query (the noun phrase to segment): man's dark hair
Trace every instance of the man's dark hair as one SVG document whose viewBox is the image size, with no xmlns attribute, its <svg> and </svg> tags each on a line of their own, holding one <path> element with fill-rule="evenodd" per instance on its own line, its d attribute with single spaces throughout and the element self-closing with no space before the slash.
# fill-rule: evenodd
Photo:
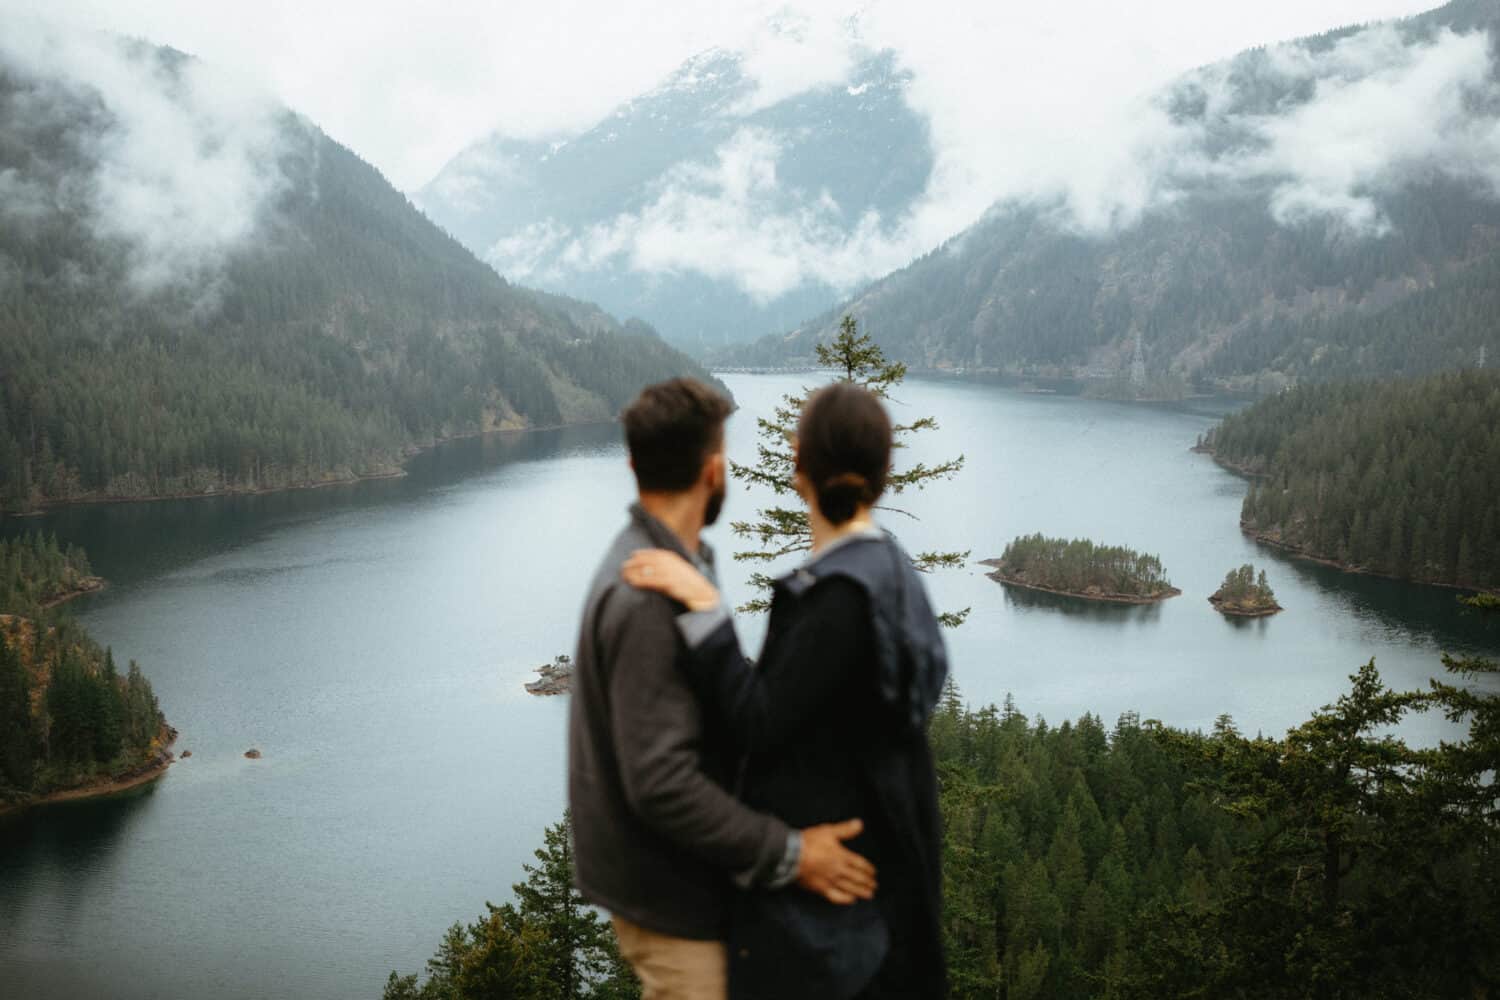
<svg viewBox="0 0 1500 1000">
<path fill-rule="evenodd" d="M 621 419 L 638 486 L 642 491 L 679 492 L 689 489 L 697 479 L 708 456 L 718 449 L 722 441 L 724 422 L 732 411 L 731 403 L 721 394 L 702 382 L 691 378 L 680 377 L 648 386 L 622 411 Z"/>
<path fill-rule="evenodd" d="M 818 510 L 835 526 L 851 520 L 860 504 L 873 504 L 884 491 L 890 466 L 893 434 L 890 420 L 879 398 L 862 387 L 838 381 L 812 394 L 805 404 L 798 425 L 798 467 L 816 493 Z"/>
</svg>

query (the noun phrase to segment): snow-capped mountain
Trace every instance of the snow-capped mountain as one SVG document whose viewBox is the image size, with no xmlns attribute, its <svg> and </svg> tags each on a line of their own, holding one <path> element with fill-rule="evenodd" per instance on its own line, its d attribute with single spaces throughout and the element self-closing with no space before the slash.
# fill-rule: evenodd
<svg viewBox="0 0 1500 1000">
<path fill-rule="evenodd" d="M 496 134 L 478 141 L 452 161 L 413 198 L 425 212 L 508 278 L 597 301 L 613 313 L 643 317 L 680 345 L 715 346 L 786 328 L 825 308 L 871 276 L 858 247 L 891 230 L 925 188 L 934 162 L 925 120 L 908 107 L 904 93 L 909 80 L 889 51 L 858 53 L 844 79 L 784 97 L 764 94 L 739 51 L 711 50 L 686 62 L 655 90 L 624 103 L 582 134 L 523 141 Z"/>
</svg>

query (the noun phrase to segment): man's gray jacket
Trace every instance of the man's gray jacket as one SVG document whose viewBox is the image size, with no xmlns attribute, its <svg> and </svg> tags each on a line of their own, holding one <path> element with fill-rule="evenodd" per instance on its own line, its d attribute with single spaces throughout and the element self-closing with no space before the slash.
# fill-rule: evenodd
<svg viewBox="0 0 1500 1000">
<path fill-rule="evenodd" d="M 635 549 L 666 548 L 688 557 L 674 535 L 637 504 L 594 575 L 583 617 L 573 672 L 569 737 L 569 793 L 574 832 L 576 885 L 586 899 L 646 929 L 684 938 L 722 939 L 733 881 L 763 885 L 783 880 L 791 832 L 781 821 L 746 808 L 727 789 L 730 757 L 715 735 L 704 731 L 704 717 L 680 661 L 687 653 L 676 618 L 685 608 L 662 595 L 633 588 L 621 580 L 621 567 Z M 705 545 L 700 557 L 712 559 Z"/>
</svg>

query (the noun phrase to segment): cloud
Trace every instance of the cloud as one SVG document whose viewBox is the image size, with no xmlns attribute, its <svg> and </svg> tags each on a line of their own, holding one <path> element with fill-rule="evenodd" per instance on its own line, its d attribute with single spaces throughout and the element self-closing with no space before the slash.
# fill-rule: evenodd
<svg viewBox="0 0 1500 1000">
<path fill-rule="evenodd" d="M 649 205 L 579 233 L 552 224 L 504 240 L 490 258 L 502 271 L 519 263 L 542 280 L 565 281 L 568 271 L 618 265 L 647 274 L 692 272 L 732 282 L 759 301 L 769 301 L 810 282 L 844 293 L 889 272 L 955 235 L 997 204 L 1044 205 L 1058 225 L 1083 233 L 1113 233 L 1205 187 L 1264 192 L 1267 212 L 1283 225 L 1330 218 L 1350 237 L 1378 235 L 1389 227 L 1380 200 L 1409 184 L 1440 176 L 1472 181 L 1500 196 L 1500 102 L 1487 34 L 1440 31 L 1416 43 L 1388 23 L 1356 31 L 1330 45 L 1282 44 L 1201 69 L 1139 94 L 1104 87 L 1090 104 L 1065 94 L 994 95 L 987 110 L 966 116 L 945 115 L 925 89 L 936 85 L 931 65 L 915 64 L 910 99 L 932 122 L 936 162 L 927 190 L 902 216 L 887 219 L 870 212 L 850 223 L 825 192 L 788 190 L 776 172 L 788 138 L 766 129 L 743 128 L 706 163 L 680 165 L 663 178 Z M 1304 95 L 1267 108 L 1256 104 L 1264 92 Z M 1200 114 L 1184 116 L 1173 109 L 1191 97 L 1200 101 Z M 866 23 L 867 37 L 894 29 Z"/>
<path fill-rule="evenodd" d="M 257 233 L 288 181 L 277 163 L 301 128 L 268 95 L 198 60 L 162 60 L 154 48 L 99 33 L 61 29 L 27 17 L 11 20 L 0 40 L 0 63 L 18 85 L 0 118 L 0 127 L 18 147 L 38 150 L 25 168 L 0 174 L 0 202 L 9 218 L 35 221 L 55 212 L 77 214 L 99 239 L 126 247 L 128 281 L 145 294 L 172 286 L 209 286 L 218 278 L 228 255 Z M 67 149 L 47 162 L 36 139 L 65 121 Z"/>
<path fill-rule="evenodd" d="M 842 12 L 823 12 L 800 10 L 789 5 L 781 8 L 755 26 L 749 37 L 737 46 L 742 71 L 755 84 L 751 95 L 734 109 L 739 114 L 749 114 L 818 87 L 839 83 L 846 79 L 854 64 L 858 19 L 854 15 L 842 16 Z"/>
<path fill-rule="evenodd" d="M 1174 0 L 1127 6 L 1112 0 L 1072 0 L 1061 8 L 971 0 L 747 0 L 737 3 L 558 0 L 541 6 L 457 0 L 413 23 L 409 5 L 395 0 L 307 4 L 292 0 L 204 5 L 196 0 L 49 0 L 49 11 L 170 44 L 253 77 L 411 189 L 431 178 L 452 155 L 494 129 L 514 138 L 576 133 L 664 78 L 690 54 L 715 45 L 740 51 L 757 88 L 738 112 L 845 79 L 852 52 L 890 48 L 912 79 L 906 100 L 927 122 L 936 163 L 926 193 L 899 218 L 836 219 L 818 191 L 788 192 L 779 170 L 791 136 L 765 134 L 758 145 L 726 146 L 692 169 L 664 177 L 646 207 L 578 233 L 544 220 L 491 249 L 492 259 L 520 261 L 533 277 L 592 260 L 661 273 L 702 269 L 765 297 L 795 282 L 818 281 L 846 290 L 951 238 L 1001 201 L 1054 205 L 1060 222 L 1086 232 L 1109 232 L 1205 183 L 1260 185 L 1272 191 L 1266 206 L 1283 223 L 1335 217 L 1355 233 L 1379 232 L 1385 221 L 1381 196 L 1427 171 L 1487 181 L 1495 163 L 1493 108 L 1462 118 L 1454 109 L 1488 91 L 1474 76 L 1483 41 L 1445 33 L 1403 54 L 1390 33 L 1360 33 L 1319 54 L 1296 45 L 1267 48 L 1264 72 L 1305 81 L 1314 100 L 1273 120 L 1236 104 L 1232 80 L 1212 80 L 1214 63 L 1250 46 L 1360 20 L 1415 13 L 1438 0 L 1266 0 L 1241 6 Z M 1223 99 L 1198 124 L 1174 120 L 1160 95 L 1196 65 L 1203 85 Z M 739 187 L 731 174 L 747 155 L 775 183 Z M 1220 128 L 1240 130 L 1232 151 L 1214 145 Z M 482 187 L 454 193 L 482 204 Z M 35 1 L 0 0 L 2 10 Z M 1423 133 L 1424 106 L 1436 128 Z"/>
<path fill-rule="evenodd" d="M 1269 51 L 1270 72 L 1287 82 L 1312 84 L 1311 99 L 1282 113 L 1246 117 L 1239 123 L 1255 140 L 1256 148 L 1216 164 L 1211 172 L 1238 178 L 1268 178 L 1274 183 L 1269 210 L 1280 223 L 1293 224 L 1312 218 L 1329 216 L 1356 234 L 1380 234 L 1389 227 L 1378 200 L 1413 181 L 1439 175 L 1478 183 L 1492 195 L 1500 195 L 1500 118 L 1494 113 L 1500 92 L 1493 79 L 1488 35 L 1481 33 L 1463 35 L 1444 29 L 1424 44 L 1406 45 L 1395 27 L 1381 25 L 1342 39 L 1329 51 L 1316 56 L 1303 46 L 1281 46 Z"/>
<path fill-rule="evenodd" d="M 560 281 L 572 270 L 587 270 L 617 264 L 632 270 L 654 274 L 694 272 L 733 283 L 757 301 L 769 302 L 811 280 L 846 289 L 876 273 L 901 265 L 911 248 L 881 231 L 879 215 L 868 212 L 849 228 L 841 208 L 826 191 L 808 192 L 788 189 L 778 177 L 778 162 L 784 150 L 784 138 L 769 128 L 743 127 L 717 149 L 713 162 L 679 164 L 660 181 L 660 189 L 644 208 L 578 231 L 550 219 L 499 240 L 485 256 L 496 268 L 521 280 Z"/>
</svg>

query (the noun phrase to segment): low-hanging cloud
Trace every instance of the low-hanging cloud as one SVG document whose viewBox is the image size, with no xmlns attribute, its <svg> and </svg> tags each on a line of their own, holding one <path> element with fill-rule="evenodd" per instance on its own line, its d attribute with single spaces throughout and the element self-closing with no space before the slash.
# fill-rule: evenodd
<svg viewBox="0 0 1500 1000">
<path fill-rule="evenodd" d="M 1440 176 L 1471 182 L 1491 196 L 1500 195 L 1500 90 L 1494 81 L 1489 37 L 1483 33 L 1459 34 L 1445 29 L 1423 44 L 1405 45 L 1397 28 L 1386 24 L 1352 34 L 1318 55 L 1301 46 L 1282 46 L 1268 51 L 1264 70 L 1280 84 L 1310 84 L 1314 92 L 1308 101 L 1275 114 L 1237 115 L 1232 109 L 1233 93 L 1221 70 L 1205 71 L 1198 81 L 1209 96 L 1209 126 L 1240 128 L 1250 139 L 1248 147 L 1207 162 L 1203 172 L 1211 179 L 1270 181 L 1269 212 L 1283 225 L 1330 217 L 1354 235 L 1379 235 L 1390 228 L 1380 200 L 1414 181 Z"/>
<path fill-rule="evenodd" d="M 769 301 L 807 281 L 809 264 L 815 260 L 817 279 L 841 287 L 864 278 L 873 266 L 897 267 L 902 261 L 872 211 L 848 226 L 841 209 L 827 192 L 787 191 L 777 175 L 777 164 L 783 149 L 782 136 L 765 128 L 744 127 L 718 149 L 713 163 L 680 165 L 666 176 L 662 191 L 644 208 L 585 230 L 564 242 L 555 226 L 540 232 L 549 250 L 562 244 L 559 259 L 562 268 L 592 268 L 622 256 L 631 269 L 654 273 L 694 272 L 734 282 L 757 301 Z M 491 251 L 490 258 L 499 266 L 522 257 L 516 240 L 503 240 Z"/>
<path fill-rule="evenodd" d="M 769 301 L 810 282 L 845 293 L 902 265 L 960 232 L 996 204 L 1046 205 L 1058 225 L 1083 233 L 1114 233 L 1206 186 L 1261 192 L 1267 213 L 1284 226 L 1328 219 L 1354 239 L 1381 234 L 1390 227 L 1381 200 L 1407 185 L 1440 176 L 1461 179 L 1500 197 L 1500 98 L 1488 35 L 1441 30 L 1418 42 L 1386 23 L 1353 32 L 1330 45 L 1283 44 L 1161 82 L 1144 91 L 1098 86 L 1089 102 L 1072 93 L 1049 94 L 1045 78 L 1022 93 L 992 92 L 990 101 L 954 102 L 951 91 L 963 82 L 954 66 L 910 46 L 895 49 L 913 76 L 907 100 L 930 121 L 936 163 L 925 193 L 899 217 L 885 219 L 872 212 L 853 218 L 822 191 L 791 191 L 777 174 L 787 138 L 765 129 L 742 128 L 705 163 L 680 165 L 661 179 L 659 189 L 644 207 L 580 232 L 548 222 L 504 239 L 488 254 L 493 264 L 522 278 L 563 281 L 569 271 L 619 266 L 650 274 L 692 272 L 731 282 L 758 300 Z M 860 25 L 864 43 L 896 42 L 902 24 L 870 17 Z M 1269 108 L 1257 106 L 1247 89 L 1262 86 L 1306 96 Z M 1182 99 L 1197 96 L 1198 112 L 1181 114 Z"/>
<path fill-rule="evenodd" d="M 36 151 L 25 167 L 0 171 L 0 213 L 10 225 L 35 224 L 54 214 L 76 215 L 97 237 L 125 247 L 128 283 L 143 294 L 178 286 L 206 290 L 219 278 L 228 255 L 257 233 L 288 181 L 278 163 L 288 147 L 293 120 L 279 105 L 257 89 L 194 59 L 162 58 L 154 47 L 99 33 L 62 29 L 31 18 L 16 18 L 0 36 L 0 66 L 16 87 L 0 108 L 0 129 L 15 147 Z M 49 162 L 42 160 L 36 137 L 66 121 L 66 150 Z"/>
</svg>

